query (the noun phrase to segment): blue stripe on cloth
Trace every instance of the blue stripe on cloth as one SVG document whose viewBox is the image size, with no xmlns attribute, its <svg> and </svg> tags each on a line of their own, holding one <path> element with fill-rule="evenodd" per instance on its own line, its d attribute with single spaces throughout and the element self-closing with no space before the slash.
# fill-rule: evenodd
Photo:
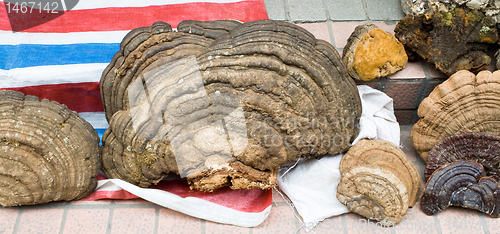
<svg viewBox="0 0 500 234">
<path fill-rule="evenodd" d="M 55 65 L 77 64 L 88 63 L 109 63 L 114 55 L 119 49 L 119 43 L 87 43 L 83 44 L 74 44 L 52 45 L 29 44 L 11 45 L 0 45 L 0 69 L 6 70 L 36 66 Z"/>
<path fill-rule="evenodd" d="M 99 136 L 100 140 L 99 146 L 100 145 L 101 147 L 102 143 L 102 138 L 104 133 L 106 129 L 102 129 L 98 128 L 94 130 L 98 131 L 97 132 Z"/>
</svg>

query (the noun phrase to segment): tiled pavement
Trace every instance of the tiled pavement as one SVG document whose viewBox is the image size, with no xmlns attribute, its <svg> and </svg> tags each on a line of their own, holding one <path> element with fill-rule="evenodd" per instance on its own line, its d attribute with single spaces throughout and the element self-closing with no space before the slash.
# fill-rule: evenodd
<svg viewBox="0 0 500 234">
<path fill-rule="evenodd" d="M 0 208 L 0 234 L 15 233 L 164 233 L 246 233 L 250 234 L 265 233 L 305 233 L 290 208 L 278 193 L 273 193 L 273 209 L 264 223 L 255 228 L 244 228 L 219 224 L 190 217 L 158 206 L 142 200 L 120 201 L 107 200 L 90 202 L 62 202 L 30 207 L 16 208 Z M 264 0 L 270 19 L 294 22 L 313 33 L 316 37 L 328 41 L 341 53 L 350 34 L 356 26 L 368 22 L 374 23 L 391 34 L 397 22 L 403 15 L 398 0 Z M 456 208 L 449 209 L 434 216 L 427 216 L 421 212 L 418 204 L 409 210 L 403 221 L 394 228 L 382 228 L 374 223 L 368 223 L 355 214 L 348 214 L 327 219 L 314 229 L 314 233 L 446 233 L 500 233 L 500 220 L 487 217 L 481 213 Z M 411 124 L 417 120 L 416 110 L 421 100 L 428 95 L 433 88 L 444 80 L 444 75 L 436 71 L 423 61 L 412 61 L 402 71 L 385 78 L 363 83 L 383 91 L 393 98 L 398 120 L 402 126 L 401 137 L 403 150 L 416 166 L 422 176 L 424 166 L 423 162 L 416 154 L 409 139 Z"/>
</svg>

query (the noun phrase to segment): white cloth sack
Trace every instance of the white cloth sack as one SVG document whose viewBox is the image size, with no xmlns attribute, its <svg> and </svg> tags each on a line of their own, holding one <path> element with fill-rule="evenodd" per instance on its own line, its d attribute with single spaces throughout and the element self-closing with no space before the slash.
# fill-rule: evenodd
<svg viewBox="0 0 500 234">
<path fill-rule="evenodd" d="M 302 218 L 302 226 L 306 231 L 310 231 L 321 221 L 327 218 L 349 212 L 346 206 L 345 206 L 336 199 L 337 187 L 341 177 L 339 169 L 339 165 L 343 154 L 333 156 L 327 156 L 317 159 L 301 160 L 292 168 L 287 166 L 281 167 L 278 176 L 278 187 L 287 195 Z M 393 107 L 393 100 L 382 92 L 365 85 L 359 85 L 358 89 L 362 105 L 362 115 L 360 119 L 360 132 L 353 144 L 364 138 L 386 140 L 391 142 L 399 146 L 400 142 L 400 129 L 395 117 Z"/>
</svg>

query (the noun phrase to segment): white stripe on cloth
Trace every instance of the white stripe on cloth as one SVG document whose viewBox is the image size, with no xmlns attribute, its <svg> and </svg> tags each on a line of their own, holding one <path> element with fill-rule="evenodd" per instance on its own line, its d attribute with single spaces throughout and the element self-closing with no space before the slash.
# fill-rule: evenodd
<svg viewBox="0 0 500 234">
<path fill-rule="evenodd" d="M 0 88 L 12 88 L 28 86 L 47 85 L 51 84 L 70 83 L 99 82 L 101 77 L 102 73 L 108 64 L 106 63 L 91 63 L 89 64 L 54 65 L 48 66 L 41 66 L 21 68 L 17 68 L 9 70 L 0 70 Z"/>
<path fill-rule="evenodd" d="M 202 0 L 204 1 L 196 0 L 171 0 L 167 1 L 163 0 L 144 0 L 140 1 L 134 0 L 108 0 L 104 1 L 100 0 L 84 0 L 86 1 L 81 1 L 75 6 L 74 10 L 91 9 L 101 8 L 116 7 L 141 7 L 162 5 L 166 5 L 181 4 L 202 2 L 215 3 L 231 3 L 245 1 L 243 0 Z"/>
<path fill-rule="evenodd" d="M 112 183 L 133 194 L 148 201 L 173 210 L 195 217 L 215 222 L 240 226 L 245 227 L 254 227 L 259 225 L 266 219 L 270 212 L 272 206 L 267 207 L 264 211 L 258 213 L 244 212 L 233 209 L 195 197 L 187 197 L 183 198 L 175 194 L 161 190 L 146 188 L 141 188 L 119 179 L 98 180 L 97 191 L 108 188 L 115 192 L 116 187 L 102 187 L 109 183 Z"/>
<path fill-rule="evenodd" d="M 44 44 L 48 45 L 69 44 L 94 43 L 120 43 L 124 37 L 130 30 L 126 31 L 115 31 L 93 32 L 83 32 L 61 33 L 28 33 L 20 32 L 4 31 L 0 31 L 0 45 L 8 45 L 31 44 Z"/>
<path fill-rule="evenodd" d="M 96 129 L 106 129 L 110 126 L 109 125 L 105 117 L 105 113 L 103 112 L 78 112 L 79 116 L 86 120 L 88 122 Z"/>
</svg>

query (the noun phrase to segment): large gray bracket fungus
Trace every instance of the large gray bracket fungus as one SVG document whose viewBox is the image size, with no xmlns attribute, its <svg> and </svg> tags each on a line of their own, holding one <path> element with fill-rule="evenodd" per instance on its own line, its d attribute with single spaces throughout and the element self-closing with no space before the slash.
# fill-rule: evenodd
<svg viewBox="0 0 500 234">
<path fill-rule="evenodd" d="M 39 101 L 38 97 L 30 96 L 25 96 L 21 93 L 12 91 L 0 91 L 0 205 L 7 207 L 12 206 L 30 205 L 46 203 L 54 201 L 66 201 L 84 198 L 94 190 L 97 184 L 96 177 L 101 167 L 101 160 L 99 152 L 99 136 L 90 124 L 78 116 L 76 112 L 70 110 L 64 105 L 46 100 Z"/>
<path fill-rule="evenodd" d="M 167 63 L 191 56 L 196 56 L 206 49 L 215 38 L 240 24 L 239 21 L 223 20 L 206 22 L 194 21 L 183 21 L 178 24 L 177 32 L 173 32 L 170 25 L 164 22 L 156 22 L 152 26 L 136 28 L 127 34 L 120 44 L 120 50 L 115 54 L 110 63 L 104 71 L 101 78 L 100 85 L 101 94 L 107 120 L 110 121 L 113 114 L 120 110 L 129 110 L 129 90 L 130 83 L 137 79 L 146 67 L 154 65 L 157 60 L 161 60 L 160 64 Z"/>
<path fill-rule="evenodd" d="M 459 160 L 444 165 L 435 171 L 426 183 L 421 199 L 421 207 L 423 212 L 428 215 L 432 215 L 444 210 L 450 206 L 459 206 L 465 208 L 477 210 L 497 218 L 500 216 L 500 188 L 497 182 L 490 177 L 485 177 L 486 173 L 482 165 L 472 160 Z"/>
<path fill-rule="evenodd" d="M 205 191 L 212 191 L 221 187 L 269 189 L 275 186 L 278 167 L 301 156 L 314 157 L 346 151 L 359 130 L 358 122 L 361 112 L 361 106 L 357 90 L 341 61 L 338 53 L 329 43 L 319 40 L 302 28 L 289 23 L 264 20 L 239 24 L 231 29 L 225 21 L 199 23 L 195 21 L 189 23 L 203 26 L 183 30 L 180 23 L 177 32 L 165 32 L 171 34 L 181 33 L 187 38 L 197 37 L 190 44 L 205 43 L 196 46 L 196 52 L 178 47 L 173 51 L 158 55 L 155 61 L 148 63 L 141 62 L 151 49 L 146 48 L 155 40 L 157 48 L 169 43 L 156 40 L 157 34 L 150 33 L 159 25 L 164 28 L 170 28 L 164 23 L 155 23 L 151 27 L 141 29 L 146 36 L 131 46 L 132 36 L 127 35 L 118 54 L 103 75 L 103 99 L 107 100 L 105 106 L 110 125 L 103 138 L 103 170 L 108 177 L 122 179 L 145 188 L 171 174 L 177 174 L 187 178 L 192 188 Z M 225 28 L 228 32 L 208 33 L 207 25 L 216 28 Z M 123 67 L 141 67 L 141 69 L 118 72 Z M 119 87 L 113 94 L 107 94 L 106 88 Z M 120 65 L 124 60 L 129 64 L 141 63 L 141 65 Z M 142 34 L 132 30 L 131 35 Z M 179 39 L 178 43 L 185 43 L 185 39 Z M 222 23 L 226 26 L 216 26 Z"/>
</svg>

